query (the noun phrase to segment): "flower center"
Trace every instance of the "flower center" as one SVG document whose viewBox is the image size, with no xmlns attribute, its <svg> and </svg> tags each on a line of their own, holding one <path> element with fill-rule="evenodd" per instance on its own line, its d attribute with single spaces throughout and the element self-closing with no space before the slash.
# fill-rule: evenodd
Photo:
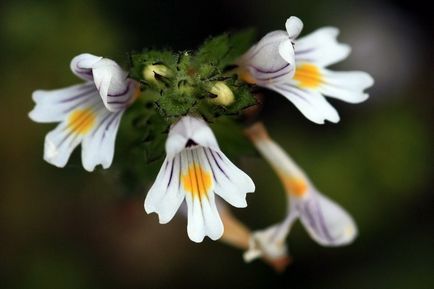
<svg viewBox="0 0 434 289">
<path fill-rule="evenodd" d="M 299 86 L 303 88 L 316 88 L 320 86 L 323 81 L 323 78 L 321 74 L 320 70 L 316 65 L 312 64 L 304 64 L 297 66 L 294 77 L 293 78 L 297 81 L 299 82 Z"/>
<path fill-rule="evenodd" d="M 207 192 L 208 193 L 212 186 L 212 177 L 211 173 L 203 169 L 200 164 L 191 164 L 188 168 L 182 175 L 182 182 L 184 190 L 192 194 L 193 198 L 197 198 L 201 199 L 207 196 Z"/>
<path fill-rule="evenodd" d="M 76 134 L 80 134 L 82 135 L 86 134 L 91 130 L 95 123 L 96 118 L 92 110 L 88 109 L 75 109 L 70 115 L 68 119 L 68 127 L 71 132 Z"/>
</svg>

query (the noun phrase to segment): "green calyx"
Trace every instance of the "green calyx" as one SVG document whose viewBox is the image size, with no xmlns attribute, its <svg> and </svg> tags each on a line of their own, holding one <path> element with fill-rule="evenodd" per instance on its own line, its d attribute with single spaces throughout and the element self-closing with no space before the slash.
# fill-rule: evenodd
<svg viewBox="0 0 434 289">
<path fill-rule="evenodd" d="M 154 104 L 158 112 L 168 123 L 172 123 L 186 114 L 196 114 L 202 116 L 209 121 L 224 115 L 237 115 L 244 109 L 257 103 L 247 84 L 238 79 L 235 68 L 235 60 L 251 46 L 252 34 L 250 30 L 235 34 L 225 34 L 209 39 L 195 52 L 184 51 L 180 52 L 149 50 L 132 54 L 130 58 L 131 63 L 130 76 L 142 84 L 142 97 L 146 98 L 151 95 Z"/>
<path fill-rule="evenodd" d="M 231 140 L 234 148 L 229 147 L 228 151 L 238 155 L 240 150 L 245 152 L 245 145 L 237 145 L 243 138 L 237 138 L 241 133 L 236 123 L 224 116 L 238 115 L 242 110 L 257 103 L 248 85 L 237 78 L 234 62 L 252 45 L 253 36 L 250 30 L 236 34 L 224 34 L 220 36 L 208 39 L 196 52 L 174 52 L 166 50 L 146 50 L 140 53 L 134 53 L 130 55 L 130 69 L 129 76 L 141 83 L 141 93 L 134 103 L 127 109 L 122 119 L 116 150 L 123 158 L 117 158 L 114 166 L 115 176 L 121 180 L 128 192 L 140 189 L 144 182 L 152 182 L 160 167 L 159 161 L 165 154 L 165 143 L 170 125 L 186 114 L 193 114 L 200 115 L 212 123 L 213 130 L 224 140 Z"/>
</svg>

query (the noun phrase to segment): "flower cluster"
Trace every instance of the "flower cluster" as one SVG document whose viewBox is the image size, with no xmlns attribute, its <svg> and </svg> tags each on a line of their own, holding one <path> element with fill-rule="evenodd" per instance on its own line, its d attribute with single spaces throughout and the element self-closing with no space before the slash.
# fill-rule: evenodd
<svg viewBox="0 0 434 289">
<path fill-rule="evenodd" d="M 353 220 L 345 210 L 319 192 L 305 174 L 292 160 L 268 135 L 262 123 L 257 122 L 244 130 L 258 151 L 270 164 L 280 179 L 287 194 L 289 212 L 282 222 L 264 230 L 252 232 L 234 217 L 221 199 L 238 208 L 247 207 L 246 194 L 256 191 L 251 178 L 227 158 L 208 123 L 220 117 L 242 116 L 246 108 L 257 105 L 255 93 L 259 88 L 266 88 L 284 96 L 308 119 L 319 124 L 339 121 L 339 116 L 335 108 L 326 100 L 326 96 L 353 103 L 361 102 L 369 98 L 365 90 L 374 83 L 367 73 L 357 71 L 345 72 L 330 71 L 326 67 L 346 58 L 350 51 L 349 46 L 337 42 L 338 29 L 331 27 L 322 28 L 306 36 L 298 38 L 304 25 L 298 17 L 290 17 L 286 22 L 286 30 L 272 31 L 251 47 L 251 33 L 226 34 L 207 40 L 195 53 L 148 50 L 130 55 L 130 69 L 126 72 L 113 60 L 89 54 L 81 54 L 71 60 L 71 71 L 85 83 L 51 91 L 37 90 L 32 95 L 36 105 L 29 115 L 34 122 L 60 124 L 45 137 L 44 160 L 58 167 L 65 167 L 73 150 L 82 143 L 81 157 L 83 166 L 89 172 L 99 165 L 106 169 L 110 167 L 114 156 L 116 137 L 123 113 L 146 119 L 147 113 L 142 103 L 151 103 L 151 109 L 159 115 L 158 121 L 169 127 L 168 134 L 154 134 L 148 141 L 156 143 L 161 137 L 165 138 L 165 157 L 160 170 L 146 197 L 144 205 L 146 213 L 156 213 L 163 224 L 171 221 L 185 199 L 188 237 L 195 242 L 201 242 L 206 235 L 213 240 L 219 239 L 245 250 L 245 258 L 248 262 L 260 256 L 278 269 L 288 263 L 286 238 L 294 221 L 299 219 L 313 240 L 324 246 L 338 246 L 350 243 L 356 236 L 357 230 Z M 144 121 L 151 130 L 155 124 Z"/>
</svg>

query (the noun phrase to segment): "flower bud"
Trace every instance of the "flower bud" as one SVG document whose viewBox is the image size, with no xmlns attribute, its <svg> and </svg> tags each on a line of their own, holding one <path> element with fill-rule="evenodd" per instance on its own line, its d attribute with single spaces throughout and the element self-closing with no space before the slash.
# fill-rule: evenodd
<svg viewBox="0 0 434 289">
<path fill-rule="evenodd" d="M 219 81 L 214 84 L 209 91 L 211 94 L 215 96 L 215 97 L 210 100 L 215 104 L 220 105 L 227 106 L 233 103 L 234 101 L 234 95 L 230 88 L 223 82 Z"/>
<path fill-rule="evenodd" d="M 143 76 L 146 81 L 158 84 L 159 78 L 160 77 L 169 78 L 173 76 L 173 74 L 171 70 L 166 66 L 161 64 L 155 64 L 153 65 L 149 65 L 144 68 L 143 72 Z"/>
</svg>

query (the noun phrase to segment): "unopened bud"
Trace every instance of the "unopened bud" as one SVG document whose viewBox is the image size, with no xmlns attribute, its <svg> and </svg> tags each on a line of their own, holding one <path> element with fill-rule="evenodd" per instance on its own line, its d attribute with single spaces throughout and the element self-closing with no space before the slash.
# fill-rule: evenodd
<svg viewBox="0 0 434 289">
<path fill-rule="evenodd" d="M 215 97 L 211 99 L 212 102 L 219 105 L 227 106 L 233 103 L 234 101 L 234 95 L 232 91 L 225 83 L 220 81 L 221 82 L 216 82 L 211 88 L 209 91 L 211 94 L 215 96 Z"/>
<path fill-rule="evenodd" d="M 143 76 L 146 81 L 151 82 L 158 83 L 159 79 L 158 78 L 160 77 L 169 78 L 173 76 L 173 74 L 171 70 L 166 66 L 161 64 L 155 64 L 153 65 L 149 65 L 144 68 L 143 72 Z"/>
</svg>

